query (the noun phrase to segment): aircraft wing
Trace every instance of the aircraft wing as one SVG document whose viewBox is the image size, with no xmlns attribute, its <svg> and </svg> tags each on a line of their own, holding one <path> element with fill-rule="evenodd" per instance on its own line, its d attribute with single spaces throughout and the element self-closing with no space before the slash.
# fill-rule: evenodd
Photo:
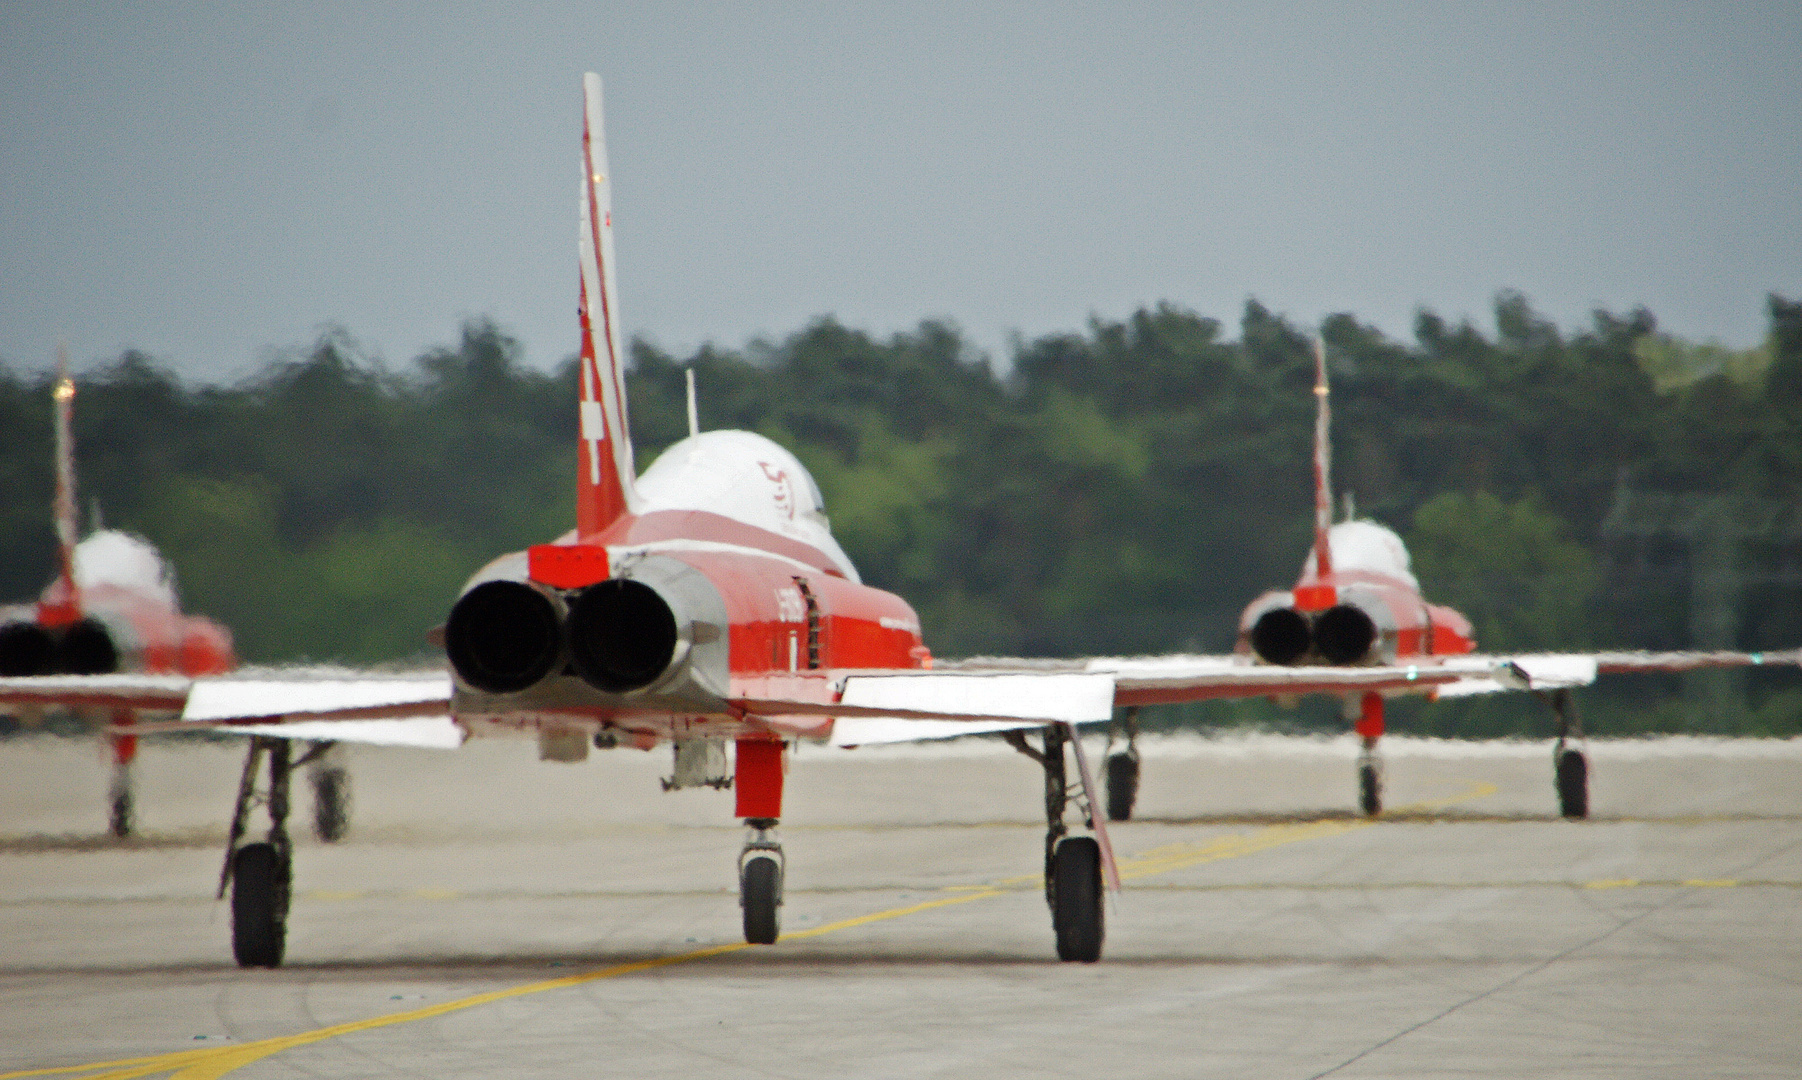
<svg viewBox="0 0 1802 1080">
<path fill-rule="evenodd" d="M 1417 662 L 1358 666 L 1284 666 L 1261 664 L 1239 655 L 1179 655 L 1148 657 L 1108 657 L 1054 661 L 987 657 L 943 663 L 938 670 L 961 672 L 1076 672 L 1111 675 L 1116 688 L 1115 705 L 1129 706 L 1254 697 L 1314 694 L 1344 695 L 1372 691 L 1414 691 L 1449 697 L 1495 692 L 1564 689 L 1593 683 L 1599 674 L 1678 672 L 1709 668 L 1802 665 L 1802 649 L 1759 653 L 1724 651 L 1480 654 L 1420 658 Z"/>
<path fill-rule="evenodd" d="M 450 718 L 450 679 L 441 672 L 383 674 L 324 668 L 250 671 L 227 676 L 199 678 L 137 674 L 0 678 L 0 709 L 51 706 L 150 714 L 119 733 L 142 734 L 210 729 L 233 734 L 435 748 L 456 748 L 466 734 Z"/>
</svg>

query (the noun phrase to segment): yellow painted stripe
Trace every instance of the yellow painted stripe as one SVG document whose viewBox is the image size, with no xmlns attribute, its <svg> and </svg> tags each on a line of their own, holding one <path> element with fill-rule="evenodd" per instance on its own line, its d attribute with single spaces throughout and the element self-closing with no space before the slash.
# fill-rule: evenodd
<svg viewBox="0 0 1802 1080">
<path fill-rule="evenodd" d="M 1583 888 L 1594 890 L 1603 890 L 1619 888 L 1628 888 L 1637 886 L 1641 883 L 1638 879 L 1622 878 L 1590 881 L 1583 884 Z"/>
<path fill-rule="evenodd" d="M 59 1075 L 89 1074 L 80 1080 L 130 1080 L 167 1072 L 173 1080 L 216 1080 L 230 1072 L 283 1051 L 355 1033 L 425 1020 L 497 1002 L 718 956 L 753 947 L 745 942 L 733 942 L 480 994 L 425 1007 L 234 1046 L 182 1051 L 163 1055 L 0 1074 L 0 1080 Z M 1247 835 L 1224 837 L 1203 845 L 1166 845 L 1121 863 L 1122 877 L 1143 877 L 1199 864 L 1244 856 L 1285 844 L 1343 833 L 1374 823 L 1366 820 L 1269 827 Z M 782 935 L 784 941 L 811 938 L 922 912 L 1004 895 L 1009 891 L 998 883 L 932 900 L 852 918 Z M 1474 783 L 1465 794 L 1419 806 L 1428 808 L 1480 797 L 1498 790 L 1492 784 Z M 1006 881 L 1010 883 L 1039 881 L 1037 874 Z"/>
</svg>

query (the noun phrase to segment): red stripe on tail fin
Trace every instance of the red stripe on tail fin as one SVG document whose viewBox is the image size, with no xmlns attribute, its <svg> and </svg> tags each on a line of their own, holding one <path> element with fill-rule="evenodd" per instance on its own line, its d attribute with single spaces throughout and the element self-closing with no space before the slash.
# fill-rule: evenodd
<svg viewBox="0 0 1802 1080">
<path fill-rule="evenodd" d="M 579 410 L 581 451 L 578 464 L 577 529 L 579 537 L 597 533 L 636 508 L 635 469 L 628 424 L 611 227 L 611 195 L 604 135 L 600 79 L 591 73 L 584 76 L 583 183 L 580 209 L 579 258 L 581 275 L 580 326 L 580 399 Z"/>
<path fill-rule="evenodd" d="M 39 610 L 39 622 L 53 626 L 75 622 L 81 616 L 80 597 L 74 574 L 74 551 L 78 540 L 72 426 L 72 410 L 76 387 L 70 375 L 66 348 L 58 347 L 58 380 L 53 392 L 55 440 L 55 482 L 54 519 L 59 555 L 58 579 L 46 593 Z"/>
<path fill-rule="evenodd" d="M 1330 478 L 1330 428 L 1329 391 L 1323 339 L 1316 338 L 1314 344 L 1316 367 L 1316 380 L 1314 391 L 1317 401 L 1317 414 L 1313 460 L 1315 493 L 1316 571 L 1319 578 L 1326 579 L 1332 572 L 1329 538 L 1332 521 L 1332 502 Z"/>
</svg>

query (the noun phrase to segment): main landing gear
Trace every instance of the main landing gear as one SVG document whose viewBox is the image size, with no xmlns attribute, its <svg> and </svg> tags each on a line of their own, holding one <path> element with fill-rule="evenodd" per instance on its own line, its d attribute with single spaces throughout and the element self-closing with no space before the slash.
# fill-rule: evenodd
<svg viewBox="0 0 1802 1080">
<path fill-rule="evenodd" d="M 223 898 L 229 886 L 231 894 L 233 955 L 240 967 L 278 967 L 283 959 L 292 874 L 291 844 L 286 831 L 291 773 L 291 747 L 287 740 L 257 736 L 251 739 L 237 797 L 217 896 Z M 267 809 L 270 824 L 265 842 L 242 843 L 252 808 L 260 803 Z M 268 787 L 257 789 L 264 759 L 268 761 Z"/>
<path fill-rule="evenodd" d="M 780 909 L 783 903 L 785 863 L 782 847 L 773 835 L 780 819 L 785 763 L 786 744 L 767 740 L 743 739 L 736 741 L 734 786 L 737 812 L 751 832 L 739 856 L 738 873 L 744 937 L 749 944 L 774 944 L 780 936 Z"/>
<path fill-rule="evenodd" d="M 1104 753 L 1107 818 L 1112 821 L 1129 820 L 1135 804 L 1140 775 L 1140 756 L 1136 745 L 1139 707 L 1127 707 L 1109 728 L 1107 747 Z M 1117 753 L 1113 752 L 1116 729 L 1120 729 L 1125 739 L 1126 749 Z"/>
<path fill-rule="evenodd" d="M 1032 747 L 1023 731 L 1006 732 L 1004 737 L 1015 749 L 1040 763 L 1044 772 L 1048 828 L 1045 844 L 1045 895 L 1052 914 L 1058 958 L 1064 961 L 1094 962 L 1100 958 L 1105 937 L 1104 880 L 1104 851 L 1100 835 L 1068 836 L 1064 818 L 1069 803 L 1076 801 L 1086 827 L 1096 828 L 1095 808 L 1087 783 L 1081 780 L 1073 787 L 1067 782 L 1065 747 L 1075 740 L 1064 725 L 1051 725 L 1042 729 L 1040 748 Z M 1079 758 L 1079 770 L 1083 773 L 1080 747 L 1073 747 Z"/>
<path fill-rule="evenodd" d="M 1584 739 L 1583 728 L 1569 689 L 1559 689 L 1540 695 L 1554 711 L 1558 727 L 1558 738 L 1554 749 L 1555 783 L 1562 816 L 1568 819 L 1585 819 L 1588 813 L 1588 773 L 1586 757 L 1580 747 L 1568 745 L 1572 741 L 1580 742 Z"/>
<path fill-rule="evenodd" d="M 240 967 L 279 967 L 283 960 L 292 881 L 292 846 L 287 831 L 292 773 L 296 767 L 323 762 L 312 774 L 316 797 L 320 792 L 320 777 L 335 774 L 342 780 L 344 771 L 329 756 L 335 743 L 315 743 L 297 760 L 293 760 L 290 740 L 257 736 L 250 740 L 233 814 L 217 896 L 223 899 L 230 890 L 233 954 Z M 266 809 L 269 823 L 266 840 L 244 843 L 252 813 L 259 804 Z M 316 803 L 316 828 L 320 823 L 322 805 L 337 812 L 338 835 L 342 835 L 345 788 L 339 787 L 324 804 Z M 262 785 L 263 764 L 267 762 L 267 783 Z"/>
</svg>

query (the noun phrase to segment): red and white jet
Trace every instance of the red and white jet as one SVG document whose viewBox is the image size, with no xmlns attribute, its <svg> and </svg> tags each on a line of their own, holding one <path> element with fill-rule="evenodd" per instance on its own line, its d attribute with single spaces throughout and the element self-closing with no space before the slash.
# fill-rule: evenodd
<svg viewBox="0 0 1802 1080">
<path fill-rule="evenodd" d="M 978 662 L 935 668 L 914 610 L 901 597 L 864 584 L 830 532 L 818 488 L 795 456 L 767 438 L 741 431 L 698 432 L 691 400 L 690 433 L 637 476 L 628 428 L 600 79 L 586 75 L 579 226 L 580 426 L 575 528 L 555 541 L 496 558 L 472 577 L 452 606 L 441 636 L 450 670 L 408 676 L 254 673 L 215 678 L 77 677 L 0 680 L 0 702 L 19 694 L 107 696 L 141 710 L 179 713 L 179 719 L 139 723 L 138 731 L 213 728 L 252 735 L 219 888 L 232 893 L 234 954 L 243 966 L 275 966 L 282 960 L 292 870 L 285 821 L 293 739 L 456 747 L 469 737 L 518 734 L 537 739 L 541 759 L 572 762 L 596 747 L 674 745 L 675 774 L 665 787 L 730 784 L 748 833 L 738 861 L 744 936 L 759 944 L 778 938 L 785 858 L 775 834 L 782 812 L 788 746 L 801 739 L 848 746 L 997 731 L 1044 768 L 1048 798 L 1045 883 L 1060 959 L 1094 961 L 1103 950 L 1103 892 L 1119 882 L 1078 725 L 1110 721 L 1117 707 L 1216 698 L 1321 692 L 1350 696 L 1459 684 L 1568 685 L 1570 664 L 1471 656 L 1367 655 L 1350 664 L 1264 664 L 1246 656 Z M 249 815 L 258 804 L 269 811 L 267 839 L 247 841 Z"/>
<path fill-rule="evenodd" d="M 1313 454 L 1315 540 L 1292 589 L 1267 591 L 1246 606 L 1239 623 L 1235 656 L 1282 669 L 1389 669 L 1400 665 L 1423 675 L 1419 682 L 1338 693 L 1361 741 L 1358 769 L 1360 807 L 1369 816 L 1382 811 L 1382 767 L 1376 749 L 1385 729 L 1384 699 L 1410 693 L 1436 698 L 1510 690 L 1531 690 L 1551 706 L 1557 721 L 1553 777 L 1562 815 L 1573 819 L 1588 816 L 1588 772 L 1581 725 L 1570 690 L 1593 681 L 1598 673 L 1628 673 L 1797 662 L 1796 650 L 1773 654 L 1726 652 L 1630 652 L 1477 656 L 1471 622 L 1456 610 L 1427 602 L 1412 571 L 1406 546 L 1395 532 L 1371 520 L 1333 521 L 1329 389 L 1323 340 L 1314 340 L 1317 409 Z M 1107 758 L 1108 812 L 1113 821 L 1130 817 L 1138 782 L 1135 713 L 1129 708 L 1122 717 L 1128 748 Z M 1453 669 L 1468 674 L 1443 683 L 1425 676 Z M 1121 703 L 1179 700 L 1127 693 Z M 1281 698 L 1311 691 L 1304 686 L 1272 693 Z"/>
<path fill-rule="evenodd" d="M 58 575 L 35 602 L 0 608 L 0 677 L 93 676 L 122 672 L 187 677 L 219 675 L 237 666 L 230 633 L 218 623 L 181 612 L 167 565 L 157 551 L 144 540 L 116 530 L 98 530 L 78 542 L 71 420 L 76 387 L 68 372 L 66 355 L 59 353 L 59 378 L 54 388 L 55 476 L 54 523 L 58 545 Z M 102 706 L 110 713 L 113 772 L 109 798 L 109 828 L 115 836 L 129 836 L 133 825 L 132 764 L 136 756 L 137 736 L 119 731 L 133 724 L 135 703 L 103 693 L 90 699 L 60 691 L 33 698 L 29 693 L 13 694 L 8 702 L 34 720 L 37 706 Z"/>
</svg>

